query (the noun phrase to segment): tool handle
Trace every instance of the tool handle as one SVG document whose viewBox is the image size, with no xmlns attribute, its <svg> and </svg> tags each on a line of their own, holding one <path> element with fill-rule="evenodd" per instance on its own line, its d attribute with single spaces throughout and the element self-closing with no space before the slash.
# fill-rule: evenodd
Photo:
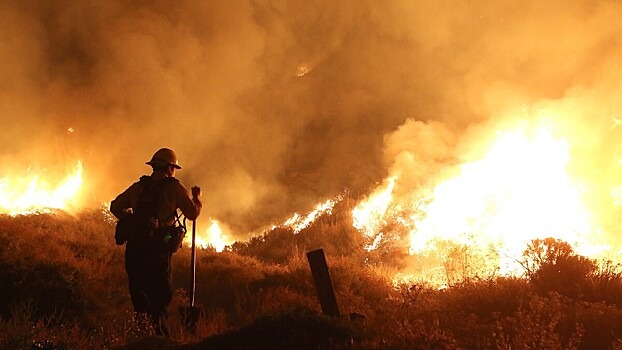
<svg viewBox="0 0 622 350">
<path fill-rule="evenodd" d="M 196 219 L 192 221 L 192 236 L 191 259 L 191 275 L 190 300 L 190 307 L 194 307 L 195 303 L 196 281 Z"/>
</svg>

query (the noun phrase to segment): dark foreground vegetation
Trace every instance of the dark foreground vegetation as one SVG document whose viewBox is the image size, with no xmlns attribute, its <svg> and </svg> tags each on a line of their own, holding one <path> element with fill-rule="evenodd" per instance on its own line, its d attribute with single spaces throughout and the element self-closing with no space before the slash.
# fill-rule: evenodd
<svg viewBox="0 0 622 350">
<path fill-rule="evenodd" d="M 188 306 L 187 291 L 190 281 L 190 249 L 184 248 L 174 255 L 174 284 L 178 289 L 170 309 L 171 338 L 155 337 L 145 321 L 132 316 L 123 263 L 123 248 L 113 245 L 113 223 L 105 211 L 92 211 L 72 216 L 61 213 L 12 217 L 0 215 L 0 349 L 407 349 L 622 349 L 622 279 L 618 267 L 610 263 L 593 261 L 577 255 L 566 243 L 550 239 L 533 242 L 525 254 L 526 275 L 518 279 L 464 273 L 463 278 L 449 278 L 449 287 L 439 289 L 422 282 L 395 283 L 392 278 L 403 262 L 404 253 L 388 244 L 371 253 L 364 250 L 365 239 L 353 228 L 347 216 L 337 213 L 323 218 L 295 236 L 289 229 L 276 229 L 247 242 L 237 243 L 226 252 L 218 253 L 209 249 L 199 251 L 197 267 L 197 304 L 202 306 L 205 314 L 194 333 L 187 332 L 180 321 L 178 307 Z M 321 247 L 325 251 L 342 317 L 330 318 L 321 314 L 305 252 Z"/>
</svg>

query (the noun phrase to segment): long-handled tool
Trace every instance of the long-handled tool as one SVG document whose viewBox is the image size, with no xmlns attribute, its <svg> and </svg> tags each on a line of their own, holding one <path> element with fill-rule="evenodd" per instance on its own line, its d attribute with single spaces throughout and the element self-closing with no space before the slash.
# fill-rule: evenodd
<svg viewBox="0 0 622 350">
<path fill-rule="evenodd" d="M 192 225 L 192 235 L 191 258 L 191 273 L 190 302 L 190 306 L 192 309 L 195 305 L 196 283 L 196 218 Z"/>
<path fill-rule="evenodd" d="M 180 307 L 179 309 L 183 323 L 187 330 L 191 332 L 195 333 L 198 320 L 203 316 L 203 307 L 195 305 L 196 283 L 196 218 L 192 225 L 192 235 L 191 258 L 191 275 L 190 298 L 190 303 L 189 307 Z"/>
</svg>

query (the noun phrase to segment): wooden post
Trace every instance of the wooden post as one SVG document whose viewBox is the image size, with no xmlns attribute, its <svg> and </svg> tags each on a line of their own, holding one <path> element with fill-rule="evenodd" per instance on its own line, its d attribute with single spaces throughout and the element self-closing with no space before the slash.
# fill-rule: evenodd
<svg viewBox="0 0 622 350">
<path fill-rule="evenodd" d="M 340 314 L 330 276 L 323 249 L 318 249 L 307 253 L 307 257 L 312 273 L 322 311 L 325 315 L 337 317 L 341 315 Z"/>
</svg>

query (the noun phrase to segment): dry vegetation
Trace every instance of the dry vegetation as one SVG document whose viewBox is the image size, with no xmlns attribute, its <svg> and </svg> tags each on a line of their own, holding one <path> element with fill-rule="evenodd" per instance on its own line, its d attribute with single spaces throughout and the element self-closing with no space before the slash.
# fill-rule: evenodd
<svg viewBox="0 0 622 350">
<path fill-rule="evenodd" d="M 622 279 L 617 265 L 589 260 L 575 254 L 567 243 L 549 239 L 533 242 L 525 254 L 526 277 L 522 278 L 478 277 L 455 279 L 450 287 L 440 290 L 421 283 L 393 284 L 391 277 L 403 261 L 404 253 L 388 244 L 371 253 L 363 249 L 366 240 L 351 226 L 343 208 L 337 208 L 334 215 L 323 218 L 297 235 L 286 229 L 277 229 L 246 242 L 237 243 L 226 252 L 200 250 L 197 265 L 197 302 L 206 311 L 196 333 L 188 333 L 182 326 L 177 309 L 188 304 L 186 289 L 189 284 L 190 249 L 184 248 L 174 256 L 174 284 L 178 289 L 170 309 L 171 339 L 155 337 L 145 322 L 132 316 L 123 263 L 123 249 L 113 243 L 113 225 L 105 211 L 93 211 L 71 216 L 61 213 L 11 217 L 0 217 L 0 348 L 15 349 L 265 349 L 622 349 Z M 326 253 L 342 317 L 329 319 L 321 314 L 305 252 L 322 247 Z"/>
</svg>

